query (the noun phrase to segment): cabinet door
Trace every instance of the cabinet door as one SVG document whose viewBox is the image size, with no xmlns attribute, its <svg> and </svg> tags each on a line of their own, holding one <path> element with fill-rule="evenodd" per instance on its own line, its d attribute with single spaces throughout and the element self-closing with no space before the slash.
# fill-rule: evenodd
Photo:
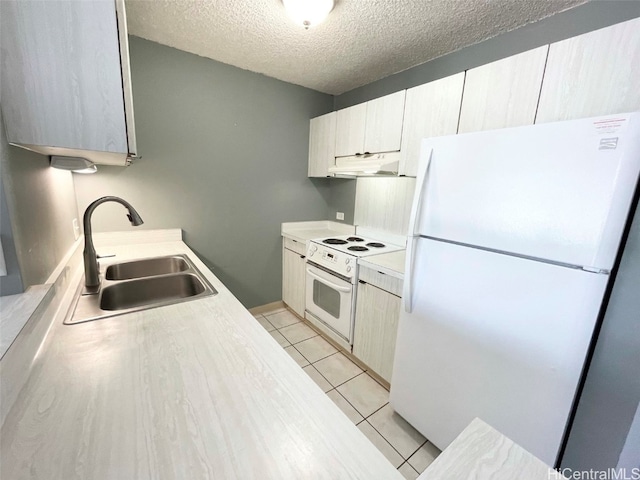
<svg viewBox="0 0 640 480">
<path fill-rule="evenodd" d="M 310 124 L 309 154 L 308 177 L 324 177 L 328 176 L 328 167 L 335 163 L 336 114 L 336 112 L 333 112 L 311 119 Z"/>
<path fill-rule="evenodd" d="M 548 46 L 538 48 L 472 69 L 468 70 L 466 74 L 458 133 L 462 133 L 527 125 L 533 124 L 541 88 Z"/>
<path fill-rule="evenodd" d="M 640 18 L 639 18 L 552 44 L 550 48 L 536 121 L 538 123 L 573 119 L 635 111 L 640 109 Z"/>
<path fill-rule="evenodd" d="M 305 261 L 304 256 L 283 247 L 283 287 L 282 292 L 283 302 L 289 306 L 294 312 L 303 318 L 305 307 Z"/>
<path fill-rule="evenodd" d="M 347 156 L 364 153 L 364 142 L 367 104 L 363 103 L 337 111 L 336 122 L 336 135 L 335 156 Z"/>
<path fill-rule="evenodd" d="M 125 120 L 124 96 L 129 97 L 123 90 L 118 21 L 114 0 L 51 2 L 7 1 L 0 2 L 1 15 L 2 81 L 2 109 L 9 142 L 28 146 L 37 151 L 39 146 L 56 147 L 51 153 L 71 155 L 66 149 L 123 154 L 123 162 L 130 151 L 127 130 L 127 120 L 132 123 L 132 109 Z M 126 87 L 129 92 L 129 80 L 125 79 Z M 136 143 L 131 133 L 131 142 Z"/>
<path fill-rule="evenodd" d="M 458 126 L 465 74 L 464 72 L 458 74 L 435 81 L 407 90 L 402 135 L 401 157 L 399 171 L 400 175 L 416 177 L 422 138 L 456 134 Z"/>
<path fill-rule="evenodd" d="M 364 144 L 364 153 L 371 153 L 399 151 L 401 146 L 401 140 L 406 90 L 401 91 L 372 100 L 367 103 Z"/>
<path fill-rule="evenodd" d="M 353 354 L 361 360 L 387 381 L 391 382 L 398 324 L 401 305 L 401 298 L 366 283 L 358 283 Z"/>
</svg>

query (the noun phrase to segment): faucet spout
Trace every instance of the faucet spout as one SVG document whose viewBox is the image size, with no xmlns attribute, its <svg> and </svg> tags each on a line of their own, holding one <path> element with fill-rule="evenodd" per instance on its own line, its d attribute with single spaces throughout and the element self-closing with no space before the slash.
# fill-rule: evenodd
<svg viewBox="0 0 640 480">
<path fill-rule="evenodd" d="M 100 285 L 99 272 L 99 268 L 97 260 L 97 255 L 94 246 L 92 237 L 91 220 L 93 212 L 98 205 L 108 202 L 114 202 L 122 204 L 128 211 L 127 217 L 133 226 L 138 226 L 144 223 L 140 216 L 133 206 L 123 199 L 115 196 L 106 196 L 98 199 L 91 203 L 84 212 L 83 222 L 85 241 L 85 245 L 83 253 L 85 277 L 85 285 L 87 289 L 96 291 Z"/>
</svg>

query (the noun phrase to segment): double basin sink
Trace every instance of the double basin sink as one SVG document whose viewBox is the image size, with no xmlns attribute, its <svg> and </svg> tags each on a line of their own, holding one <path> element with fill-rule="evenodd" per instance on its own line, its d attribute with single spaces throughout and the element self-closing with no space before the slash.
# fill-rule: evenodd
<svg viewBox="0 0 640 480">
<path fill-rule="evenodd" d="M 108 266 L 101 280 L 100 292 L 88 294 L 79 289 L 75 307 L 64 322 L 66 324 L 75 324 L 191 300 L 217 294 L 216 290 L 210 285 L 185 254 L 137 260 Z"/>
</svg>

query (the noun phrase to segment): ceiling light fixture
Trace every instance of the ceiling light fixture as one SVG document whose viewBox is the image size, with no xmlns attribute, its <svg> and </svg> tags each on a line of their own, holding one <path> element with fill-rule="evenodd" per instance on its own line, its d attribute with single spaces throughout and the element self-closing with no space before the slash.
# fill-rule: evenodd
<svg viewBox="0 0 640 480">
<path fill-rule="evenodd" d="M 297 23 L 303 25 L 305 29 L 318 25 L 325 20 L 328 15 L 332 10 L 334 6 L 334 0 L 282 0 L 288 15 Z"/>
<path fill-rule="evenodd" d="M 50 163 L 51 167 L 71 171 L 75 173 L 89 174 L 97 172 L 97 168 L 95 164 L 89 160 L 79 157 L 51 156 Z"/>
</svg>

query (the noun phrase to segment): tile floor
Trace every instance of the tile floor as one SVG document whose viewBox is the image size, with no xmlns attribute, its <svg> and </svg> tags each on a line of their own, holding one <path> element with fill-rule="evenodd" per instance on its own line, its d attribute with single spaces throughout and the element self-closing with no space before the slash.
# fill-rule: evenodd
<svg viewBox="0 0 640 480">
<path fill-rule="evenodd" d="M 441 452 L 402 418 L 395 413 L 388 402 L 389 392 L 369 375 L 288 310 L 284 308 L 254 316 L 258 321 L 298 364 L 401 473 L 406 479 L 416 479 Z"/>
</svg>

